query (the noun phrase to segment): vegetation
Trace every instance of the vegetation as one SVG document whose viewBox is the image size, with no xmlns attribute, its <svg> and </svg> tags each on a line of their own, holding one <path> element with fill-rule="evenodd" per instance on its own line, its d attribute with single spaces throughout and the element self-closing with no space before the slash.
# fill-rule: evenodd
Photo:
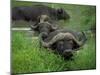
<svg viewBox="0 0 100 75">
<path fill-rule="evenodd" d="M 29 39 L 28 37 L 24 37 L 26 36 L 24 32 L 13 32 L 12 35 L 12 39 L 13 37 L 12 42 L 12 72 L 17 73 L 23 73 L 40 72 L 46 72 L 57 71 L 74 70 L 91 69 L 95 69 L 96 65 L 96 61 L 95 57 L 96 59 L 95 50 L 95 40 L 93 35 L 89 35 L 88 38 L 89 38 L 87 42 L 82 49 L 78 52 L 74 54 L 73 60 L 65 60 L 59 55 L 53 53 L 52 50 L 50 50 L 43 48 L 39 48 L 39 43 L 38 38 L 36 39 L 34 39 L 34 37 Z"/>
<path fill-rule="evenodd" d="M 95 34 L 91 33 L 86 33 L 88 39 L 86 43 L 78 52 L 74 53 L 73 60 L 64 60 L 60 55 L 54 54 L 52 50 L 46 49 L 42 47 L 43 48 L 39 48 L 39 39 L 34 37 L 29 37 L 26 32 L 20 31 L 13 31 L 12 34 L 12 53 L 11 57 L 12 59 L 12 72 L 15 73 L 23 73 L 40 72 L 44 72 L 61 71 L 79 70 L 95 69 L 96 67 L 96 50 L 95 46 L 96 42 L 95 38 Z M 95 6 L 85 6 L 81 5 L 63 4 L 50 4 L 46 3 L 46 5 L 56 8 L 62 7 L 63 8 L 68 12 L 71 17 L 69 21 L 61 21 L 59 22 L 59 26 L 69 28 L 74 30 L 85 31 L 89 29 L 94 26 L 95 26 L 96 13 L 95 9 L 96 10 Z M 26 2 L 14 2 L 13 1 L 12 6 L 16 6 L 31 5 L 37 4 L 38 3 Z"/>
</svg>

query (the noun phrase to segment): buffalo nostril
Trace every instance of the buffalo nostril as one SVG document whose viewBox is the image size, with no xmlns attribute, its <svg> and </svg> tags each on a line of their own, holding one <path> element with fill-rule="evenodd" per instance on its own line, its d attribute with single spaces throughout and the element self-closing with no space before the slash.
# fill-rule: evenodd
<svg viewBox="0 0 100 75">
<path fill-rule="evenodd" d="M 64 50 L 63 55 L 65 58 L 69 58 L 73 56 L 72 51 L 71 49 L 67 50 Z"/>
<path fill-rule="evenodd" d="M 64 53 L 71 52 L 73 51 L 70 49 L 66 49 L 68 50 L 64 50 Z"/>
<path fill-rule="evenodd" d="M 44 39 L 49 35 L 45 32 L 42 33 L 42 38 Z"/>
</svg>

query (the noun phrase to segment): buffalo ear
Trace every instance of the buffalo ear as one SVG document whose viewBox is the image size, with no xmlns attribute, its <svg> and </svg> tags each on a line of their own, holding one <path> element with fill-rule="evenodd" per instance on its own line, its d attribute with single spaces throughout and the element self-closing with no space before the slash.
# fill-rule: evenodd
<svg viewBox="0 0 100 75">
<path fill-rule="evenodd" d="M 62 14 L 63 13 L 63 9 L 61 8 L 59 9 L 57 9 L 58 14 Z"/>
</svg>

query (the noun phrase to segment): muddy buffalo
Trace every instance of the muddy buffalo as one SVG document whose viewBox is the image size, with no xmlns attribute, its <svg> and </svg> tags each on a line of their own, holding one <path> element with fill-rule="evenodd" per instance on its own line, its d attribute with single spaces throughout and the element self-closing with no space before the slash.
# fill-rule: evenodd
<svg viewBox="0 0 100 75">
<path fill-rule="evenodd" d="M 86 37 L 84 32 L 77 32 L 69 30 L 63 29 L 59 29 L 61 30 L 57 30 L 55 31 L 50 33 L 47 38 L 44 39 L 41 39 L 41 43 L 43 47 L 49 48 L 56 51 L 58 53 L 68 59 L 72 57 L 73 56 L 73 52 L 77 51 L 80 47 L 82 47 L 84 43 L 85 43 L 87 38 Z M 42 36 L 40 37 L 42 38 Z"/>
<path fill-rule="evenodd" d="M 47 15 L 41 15 L 37 17 L 38 19 L 36 23 L 31 25 L 31 29 L 35 31 L 36 31 L 45 38 L 47 35 L 48 37 L 48 34 L 58 29 L 59 28 L 57 24 L 55 22 L 54 24 L 54 20 L 53 22 L 50 17 Z"/>
<path fill-rule="evenodd" d="M 22 20 L 29 21 L 33 21 L 33 22 L 37 20 L 37 17 L 43 14 L 45 14 L 49 16 L 54 20 L 66 20 L 70 18 L 69 14 L 63 9 L 61 8 L 57 9 L 53 8 L 43 5 L 36 5 L 32 6 L 20 6 L 12 8 L 12 20 Z"/>
</svg>

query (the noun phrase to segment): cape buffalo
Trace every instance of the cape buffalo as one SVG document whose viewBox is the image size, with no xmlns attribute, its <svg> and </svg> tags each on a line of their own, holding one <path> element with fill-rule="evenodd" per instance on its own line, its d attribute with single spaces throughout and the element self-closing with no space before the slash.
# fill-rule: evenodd
<svg viewBox="0 0 100 75">
<path fill-rule="evenodd" d="M 63 29 L 59 30 L 57 30 L 53 32 L 50 33 L 47 38 L 44 39 L 43 40 L 41 35 L 41 42 L 42 46 L 49 48 L 56 51 L 58 53 L 68 59 L 69 58 L 73 55 L 73 52 L 77 50 L 81 47 L 82 47 L 86 40 L 87 39 L 84 32 L 77 32 L 69 30 Z"/>
<path fill-rule="evenodd" d="M 36 5 L 32 6 L 21 6 L 12 8 L 12 20 L 22 20 L 35 22 L 37 19 L 37 17 L 43 14 L 45 14 L 49 16 L 54 20 L 62 20 L 62 19 L 66 20 L 70 18 L 69 14 L 63 9 L 61 8 L 57 9 L 53 8 L 43 5 Z"/>
<path fill-rule="evenodd" d="M 52 21 L 50 17 L 47 15 L 40 15 L 38 18 L 37 22 L 35 24 L 31 25 L 32 30 L 36 31 L 45 38 L 47 35 L 53 31 L 57 30 L 58 29 L 58 25 L 53 22 L 55 21 Z"/>
</svg>

